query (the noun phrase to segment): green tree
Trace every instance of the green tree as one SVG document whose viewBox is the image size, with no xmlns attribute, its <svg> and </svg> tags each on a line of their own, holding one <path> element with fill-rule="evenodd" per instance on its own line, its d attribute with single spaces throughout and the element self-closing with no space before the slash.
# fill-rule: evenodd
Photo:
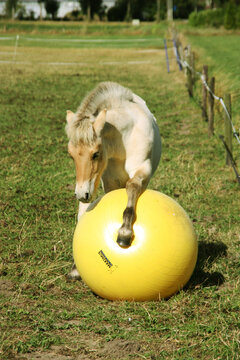
<svg viewBox="0 0 240 360">
<path fill-rule="evenodd" d="M 240 28 L 240 6 L 238 6 L 236 16 L 236 27 L 239 28 Z"/>
<path fill-rule="evenodd" d="M 174 2 L 173 0 L 174 9 L 173 7 L 174 13 L 174 18 L 183 18 L 187 19 L 189 16 L 191 12 L 193 12 L 196 6 L 196 2 L 195 2 L 191 0 L 175 0 Z"/>
<path fill-rule="evenodd" d="M 237 9 L 234 1 L 231 1 L 226 5 L 226 9 L 224 17 L 224 25 L 225 29 L 234 29 L 236 26 L 236 15 Z"/>
<path fill-rule="evenodd" d="M 222 8 L 229 3 L 229 0 L 212 0 L 212 8 L 216 7 L 219 8 L 219 7 Z M 233 2 L 237 5 L 239 5 L 240 3 L 240 1 L 238 0 L 234 0 Z"/>
<path fill-rule="evenodd" d="M 123 21 L 126 15 L 127 7 L 127 2 L 124 0 L 117 0 L 115 3 L 115 5 L 109 9 L 107 14 L 109 22 L 110 21 Z"/>
<path fill-rule="evenodd" d="M 161 4 L 161 0 L 156 0 L 157 4 L 156 19 L 157 23 L 161 22 L 160 21 L 160 17 L 161 19 L 160 14 Z"/>
<path fill-rule="evenodd" d="M 9 17 L 14 18 L 15 13 L 16 13 L 18 2 L 18 0 L 7 0 L 6 3 L 6 15 Z"/>
<path fill-rule="evenodd" d="M 40 19 L 41 21 L 43 16 L 42 15 L 42 8 L 44 1 L 45 0 L 38 0 L 38 1 L 40 8 Z"/>
<path fill-rule="evenodd" d="M 125 18 L 126 21 L 129 22 L 132 20 L 132 7 L 131 0 L 127 0 L 127 8 Z"/>
<path fill-rule="evenodd" d="M 87 15 L 87 17 L 89 21 L 93 19 L 94 15 L 95 14 L 99 14 L 101 18 L 103 10 L 102 0 L 79 0 L 79 1 L 83 14 Z"/>
<path fill-rule="evenodd" d="M 50 14 L 52 17 L 52 19 L 55 19 L 59 8 L 59 2 L 56 0 L 44 0 L 44 4 L 47 14 Z"/>
<path fill-rule="evenodd" d="M 167 3 L 167 20 L 171 21 L 172 19 L 173 21 L 173 0 L 168 0 L 166 1 Z"/>
<path fill-rule="evenodd" d="M 151 21 L 155 19 L 157 10 L 157 4 L 156 0 L 117 0 L 112 8 L 109 9 L 108 14 L 108 20 L 113 21 L 122 21 L 124 20 L 129 21 L 133 18 L 147 21 Z M 162 10 L 164 6 L 161 5 L 161 18 L 162 16 Z"/>
</svg>

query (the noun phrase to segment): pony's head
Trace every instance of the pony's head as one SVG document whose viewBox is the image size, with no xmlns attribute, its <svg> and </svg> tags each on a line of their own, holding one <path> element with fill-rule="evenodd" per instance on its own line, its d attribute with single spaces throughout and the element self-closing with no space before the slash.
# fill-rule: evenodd
<svg viewBox="0 0 240 360">
<path fill-rule="evenodd" d="M 106 114 L 106 110 L 104 109 L 98 114 L 96 118 L 92 119 L 89 117 L 84 117 L 82 118 L 70 111 L 67 111 L 67 123 L 66 130 L 69 140 L 68 147 L 68 151 L 70 155 L 74 160 L 76 171 L 76 181 L 75 194 L 78 200 L 85 202 L 90 202 L 99 184 L 103 172 L 106 166 L 106 157 L 101 137 L 101 133 L 105 124 Z"/>
</svg>

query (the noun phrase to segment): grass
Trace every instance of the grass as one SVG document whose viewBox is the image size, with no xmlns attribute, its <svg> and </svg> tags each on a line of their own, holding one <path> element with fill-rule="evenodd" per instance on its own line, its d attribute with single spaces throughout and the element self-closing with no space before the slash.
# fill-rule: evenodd
<svg viewBox="0 0 240 360">
<path fill-rule="evenodd" d="M 217 89 L 220 93 L 219 97 L 222 96 L 223 92 L 230 92 L 235 100 L 233 110 L 237 116 L 240 110 L 238 98 L 239 97 L 240 79 L 239 74 L 240 70 L 239 59 L 239 31 L 227 31 L 223 29 L 197 29 L 197 30 L 185 25 L 183 28 L 180 24 L 180 28 L 185 37 L 185 41 L 192 45 L 192 50 L 197 53 L 197 62 L 198 70 L 201 71 L 201 65 L 209 65 L 209 76 L 215 76 Z M 239 115 L 237 119 L 238 123 L 240 120 Z"/>
<path fill-rule="evenodd" d="M 17 40 L 17 36 L 10 36 L 12 37 L 4 36 L 0 38 L 0 43 L 5 46 L 10 46 L 14 47 L 17 41 L 17 48 L 26 47 L 32 47 L 37 48 L 41 47 L 48 48 L 60 48 L 58 49 L 66 48 L 94 48 L 102 48 L 104 45 L 104 48 L 141 48 L 163 48 L 163 37 L 148 36 L 143 38 L 141 37 L 131 36 L 129 39 L 129 36 L 103 36 L 99 37 L 93 36 L 95 37 L 74 36 L 56 37 L 56 35 L 41 35 L 37 37 L 32 35 L 28 36 L 24 35 L 20 35 Z"/>
<path fill-rule="evenodd" d="M 188 98 L 183 75 L 178 70 L 175 63 L 171 62 L 171 73 L 167 74 L 163 51 L 142 52 L 131 49 L 108 49 L 104 48 L 88 49 L 54 49 L 21 47 L 19 57 L 28 60 L 31 66 L 23 64 L 0 64 L 1 171 L 0 190 L 1 194 L 0 211 L 1 230 L 0 307 L 1 326 L 0 357 L 4 359 L 94 359 L 207 359 L 239 359 L 239 200 L 239 187 L 231 170 L 224 165 L 224 150 L 217 138 L 208 139 L 206 124 L 202 122 L 199 107 Z M 145 99 L 158 120 L 163 142 L 163 153 L 161 163 L 149 187 L 163 192 L 176 199 L 187 211 L 194 223 L 199 243 L 199 255 L 196 269 L 188 285 L 184 290 L 165 301 L 140 303 L 128 302 L 111 302 L 97 297 L 81 282 L 68 282 L 66 275 L 71 267 L 72 237 L 76 223 L 77 203 L 74 197 L 74 167 L 67 154 L 67 140 L 64 131 L 66 109 L 76 110 L 84 94 L 102 80 L 113 80 L 129 87 Z M 86 65 L 73 65 L 65 66 L 44 64 L 43 59 L 59 62 L 70 61 L 85 61 Z M 119 62 L 111 65 L 101 63 L 106 60 Z M 133 65 L 127 61 L 149 61 Z"/>
<path fill-rule="evenodd" d="M 163 40 L 167 27 L 167 22 L 162 22 L 161 24 L 143 23 L 138 26 L 134 26 L 130 23 L 96 23 L 74 22 L 43 22 L 37 21 L 33 22 L 29 21 L 2 21 L 0 23 L 0 32 L 1 36 L 0 43 L 4 46 L 15 46 L 16 36 L 19 35 L 18 47 L 33 47 L 56 48 L 94 48 L 98 47 L 111 48 L 163 48 Z"/>
<path fill-rule="evenodd" d="M 167 24 L 166 22 L 161 22 L 160 24 L 148 23 L 142 23 L 138 26 L 134 26 L 130 23 L 121 23 L 101 22 L 97 23 L 95 22 L 91 23 L 85 22 L 66 22 L 30 21 L 8 21 L 0 20 L 0 31 L 10 34 L 31 34 L 29 33 L 45 34 L 52 35 L 50 34 L 67 35 L 80 35 L 84 36 L 93 35 L 101 36 L 106 34 L 111 36 L 120 35 L 130 36 L 133 35 L 161 35 L 163 31 L 165 31 Z"/>
<path fill-rule="evenodd" d="M 208 65 L 208 78 L 215 77 L 215 94 L 220 97 L 224 98 L 224 94 L 231 93 L 231 105 L 232 121 L 237 132 L 239 132 L 240 122 L 240 109 L 239 96 L 240 80 L 239 73 L 240 69 L 239 62 L 239 50 L 238 52 L 239 35 L 238 31 L 227 31 L 223 29 L 219 29 L 219 31 L 212 29 L 199 29 L 195 30 L 189 26 L 179 24 L 182 31 L 181 37 L 183 38 L 184 44 L 191 44 L 192 51 L 194 51 L 196 56 L 196 70 L 201 73 L 203 65 Z M 224 134 L 224 129 L 223 114 L 219 118 L 219 113 L 223 113 L 223 109 L 219 102 L 215 101 L 216 116 L 215 119 L 215 131 L 217 135 Z M 202 92 L 202 84 L 197 75 L 196 78 L 194 95 L 197 102 L 201 102 Z M 236 161 L 239 165 L 238 161 L 240 148 L 238 143 L 234 137 L 233 142 L 233 151 Z"/>
<path fill-rule="evenodd" d="M 221 82 L 221 76 L 228 77 L 228 83 L 226 84 L 228 91 L 235 92 L 239 92 L 240 83 L 240 79 L 238 75 L 240 71 L 238 45 L 239 47 L 239 35 L 232 34 L 227 36 L 190 36 L 189 38 L 191 42 L 193 47 L 197 49 L 202 48 L 202 57 L 206 57 L 210 58 L 211 72 L 216 74 Z"/>
</svg>

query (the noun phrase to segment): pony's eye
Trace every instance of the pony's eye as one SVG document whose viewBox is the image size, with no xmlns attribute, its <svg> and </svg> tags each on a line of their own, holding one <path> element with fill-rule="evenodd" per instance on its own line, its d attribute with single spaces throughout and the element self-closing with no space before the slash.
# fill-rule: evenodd
<svg viewBox="0 0 240 360">
<path fill-rule="evenodd" d="M 99 156 L 99 152 L 95 152 L 92 156 L 92 160 L 96 160 Z"/>
</svg>

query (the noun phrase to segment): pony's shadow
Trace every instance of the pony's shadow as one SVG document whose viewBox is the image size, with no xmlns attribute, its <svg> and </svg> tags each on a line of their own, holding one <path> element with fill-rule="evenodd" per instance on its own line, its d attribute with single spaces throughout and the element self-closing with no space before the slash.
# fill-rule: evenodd
<svg viewBox="0 0 240 360">
<path fill-rule="evenodd" d="M 223 274 L 215 271 L 211 272 L 212 266 L 217 259 L 221 257 L 225 257 L 227 254 L 227 246 L 222 242 L 210 242 L 200 241 L 198 244 L 198 257 L 195 269 L 191 278 L 189 282 L 186 287 L 188 289 L 193 289 L 199 287 L 219 286 L 224 283 L 225 279 Z"/>
</svg>

